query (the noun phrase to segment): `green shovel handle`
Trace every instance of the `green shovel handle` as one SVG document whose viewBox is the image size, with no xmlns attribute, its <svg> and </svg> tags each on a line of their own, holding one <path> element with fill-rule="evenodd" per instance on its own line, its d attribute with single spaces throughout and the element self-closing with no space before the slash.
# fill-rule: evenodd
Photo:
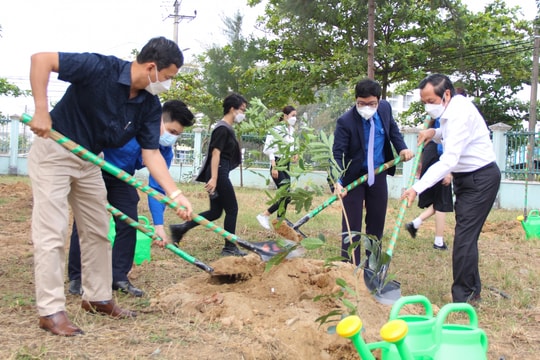
<svg viewBox="0 0 540 360">
<path fill-rule="evenodd" d="M 153 240 L 158 241 L 163 241 L 161 237 L 156 234 L 143 226 L 140 222 L 136 221 L 119 210 L 111 205 L 107 203 L 107 210 L 113 215 L 121 220 L 125 221 L 129 225 L 148 236 Z M 189 263 L 194 265 L 206 272 L 212 274 L 214 270 L 213 268 L 171 244 L 166 244 L 165 247 Z"/>
<path fill-rule="evenodd" d="M 182 209 L 186 208 L 178 204 L 168 197 L 162 194 L 148 185 L 138 180 L 126 172 L 111 164 L 55 130 L 51 129 L 49 137 L 77 156 L 92 163 L 112 175 L 145 193 L 153 197 L 160 202 L 175 210 Z M 238 244 L 246 249 L 256 253 L 265 260 L 277 254 L 276 253 L 267 251 L 248 242 L 225 230 L 198 214 L 192 213 L 193 221 L 209 229 L 230 241 Z M 27 114 L 23 114 L 20 120 L 27 125 L 33 118 Z"/>
</svg>

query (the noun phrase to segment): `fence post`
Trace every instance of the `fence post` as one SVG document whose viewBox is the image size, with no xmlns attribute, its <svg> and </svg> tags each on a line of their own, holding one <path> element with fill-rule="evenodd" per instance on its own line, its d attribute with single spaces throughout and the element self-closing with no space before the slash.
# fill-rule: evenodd
<svg viewBox="0 0 540 360">
<path fill-rule="evenodd" d="M 9 120 L 11 121 L 10 134 L 10 155 L 9 166 L 8 171 L 9 175 L 18 175 L 18 164 L 19 142 L 19 128 L 20 122 L 8 116 Z"/>
<path fill-rule="evenodd" d="M 194 136 L 193 157 L 193 179 L 197 176 L 199 169 L 201 165 L 202 153 L 202 127 L 196 125 L 193 129 Z"/>
<path fill-rule="evenodd" d="M 493 133 L 492 141 L 494 150 L 496 157 L 496 162 L 498 166 L 501 171 L 501 180 L 506 179 L 506 170 L 507 148 L 507 143 L 505 137 L 506 132 L 511 131 L 511 126 L 504 123 L 499 123 L 489 126 L 489 128 Z"/>
</svg>

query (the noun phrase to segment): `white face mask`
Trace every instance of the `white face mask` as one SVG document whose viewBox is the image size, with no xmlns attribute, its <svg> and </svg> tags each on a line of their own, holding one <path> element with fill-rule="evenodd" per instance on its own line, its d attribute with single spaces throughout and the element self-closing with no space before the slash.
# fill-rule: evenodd
<svg viewBox="0 0 540 360">
<path fill-rule="evenodd" d="M 245 118 L 245 114 L 241 113 L 237 113 L 234 119 L 235 124 L 236 123 L 241 123 Z"/>
<path fill-rule="evenodd" d="M 371 118 L 376 112 L 377 111 L 377 107 L 365 106 L 358 107 L 357 105 L 356 109 L 360 116 L 367 120 Z"/>
<path fill-rule="evenodd" d="M 425 104 L 425 110 L 432 119 L 436 119 L 440 117 L 444 112 L 445 111 L 444 100 L 444 95 L 440 104 Z"/>
<path fill-rule="evenodd" d="M 172 80 L 170 79 L 160 82 L 158 79 L 158 71 L 156 66 L 156 82 L 152 82 L 152 81 L 149 74 L 148 78 L 150 82 L 149 85 L 144 89 L 148 92 L 153 95 L 157 95 L 161 93 L 165 92 L 169 90 L 171 86 Z"/>
<path fill-rule="evenodd" d="M 178 135 L 174 135 L 170 133 L 165 130 L 163 134 L 160 136 L 159 143 L 162 146 L 173 146 L 176 142 L 178 138 Z"/>
<path fill-rule="evenodd" d="M 297 120 L 297 118 L 293 116 L 293 117 L 288 118 L 287 121 L 290 126 L 294 126 Z"/>
</svg>

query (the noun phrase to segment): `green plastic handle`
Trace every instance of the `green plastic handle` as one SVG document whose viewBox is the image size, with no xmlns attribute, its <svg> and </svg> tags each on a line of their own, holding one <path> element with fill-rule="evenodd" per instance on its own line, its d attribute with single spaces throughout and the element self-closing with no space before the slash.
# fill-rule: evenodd
<svg viewBox="0 0 540 360">
<path fill-rule="evenodd" d="M 424 308 L 426 317 L 433 318 L 433 308 L 431 303 L 429 299 L 422 295 L 413 295 L 411 296 L 406 296 L 402 297 L 396 301 L 392 307 L 389 317 L 389 320 L 399 319 L 400 312 L 404 306 L 411 304 L 421 304 Z"/>
</svg>

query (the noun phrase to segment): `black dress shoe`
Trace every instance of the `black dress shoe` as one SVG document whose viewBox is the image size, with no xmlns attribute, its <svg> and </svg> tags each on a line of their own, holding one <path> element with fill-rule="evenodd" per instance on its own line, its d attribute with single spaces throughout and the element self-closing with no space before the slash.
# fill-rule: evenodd
<svg viewBox="0 0 540 360">
<path fill-rule="evenodd" d="M 68 290 L 70 294 L 75 295 L 82 295 L 82 291 L 81 280 L 79 279 L 69 280 L 69 286 Z"/>
<path fill-rule="evenodd" d="M 171 233 L 171 237 L 174 245 L 177 246 L 182 239 L 185 234 L 188 230 L 187 223 L 183 223 L 179 224 L 173 224 L 169 225 L 169 228 Z"/>
<path fill-rule="evenodd" d="M 247 255 L 247 253 L 242 251 L 237 247 L 224 247 L 221 252 L 221 256 L 237 256 L 242 257 Z"/>
<path fill-rule="evenodd" d="M 113 290 L 118 290 L 125 293 L 129 294 L 135 297 L 141 297 L 145 294 L 142 290 L 135 287 L 128 281 L 116 281 L 115 283 L 114 281 L 112 286 Z"/>
<path fill-rule="evenodd" d="M 39 320 L 39 327 L 56 335 L 65 336 L 72 336 L 81 335 L 85 333 L 70 321 L 64 311 L 61 311 L 47 316 L 41 316 Z"/>
<path fill-rule="evenodd" d="M 412 238 L 415 238 L 417 233 L 417 229 L 415 228 L 413 223 L 411 222 L 410 222 L 405 225 L 406 230 L 408 231 Z"/>
</svg>

